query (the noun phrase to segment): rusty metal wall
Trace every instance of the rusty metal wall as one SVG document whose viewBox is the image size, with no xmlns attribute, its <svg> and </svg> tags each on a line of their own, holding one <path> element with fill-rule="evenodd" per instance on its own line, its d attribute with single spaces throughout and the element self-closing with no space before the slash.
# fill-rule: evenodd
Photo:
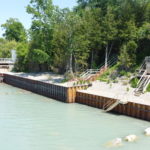
<svg viewBox="0 0 150 150">
<path fill-rule="evenodd" d="M 124 104 L 126 105 L 120 104 L 111 111 L 113 112 L 129 116 L 136 118 L 142 119 L 145 120 L 150 121 L 150 106 L 146 105 L 144 105 L 136 103 L 128 102 L 130 103 Z M 115 99 L 113 99 L 106 97 L 94 95 L 81 92 L 77 91 L 76 96 L 76 102 L 82 104 L 102 109 L 105 104 L 109 101 L 113 101 Z"/>
</svg>

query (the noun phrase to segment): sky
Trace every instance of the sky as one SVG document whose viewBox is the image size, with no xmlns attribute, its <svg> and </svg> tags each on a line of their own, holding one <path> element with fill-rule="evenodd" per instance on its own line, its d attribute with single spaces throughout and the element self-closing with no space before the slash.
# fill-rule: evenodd
<svg viewBox="0 0 150 150">
<path fill-rule="evenodd" d="M 26 12 L 26 6 L 29 4 L 30 0 L 1 0 L 0 9 L 0 27 L 1 25 L 1 24 L 5 23 L 7 19 L 12 18 L 17 18 L 22 22 L 26 29 L 29 29 L 31 24 L 31 18 L 32 16 L 27 13 Z M 71 8 L 76 5 L 76 0 L 53 0 L 54 5 L 58 5 L 60 8 L 64 8 L 67 7 Z M 3 31 L 1 27 L 0 28 L 0 37 L 1 37 L 4 31 Z"/>
</svg>

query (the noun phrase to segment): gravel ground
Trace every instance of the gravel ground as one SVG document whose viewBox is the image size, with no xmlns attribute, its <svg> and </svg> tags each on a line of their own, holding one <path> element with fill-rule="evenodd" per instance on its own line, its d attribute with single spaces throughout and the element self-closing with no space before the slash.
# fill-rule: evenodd
<svg viewBox="0 0 150 150">
<path fill-rule="evenodd" d="M 85 93 L 87 93 L 102 96 L 118 99 L 122 101 L 123 102 L 134 102 L 143 104 L 150 105 L 150 93 L 141 94 L 140 96 L 135 96 L 134 93 L 134 89 L 129 86 L 131 85 L 125 84 L 122 82 L 121 81 L 117 83 L 109 83 L 98 81 L 98 80 L 93 82 L 91 87 L 90 87 L 86 90 L 79 90 Z M 40 73 L 12 73 L 12 72 L 8 74 L 10 74 L 19 76 L 31 79 L 55 84 L 67 87 L 72 86 L 74 82 L 68 82 L 62 83 L 63 79 L 64 81 L 64 76 L 62 75 L 55 74 L 50 72 Z"/>
<path fill-rule="evenodd" d="M 93 82 L 91 87 L 90 87 L 86 90 L 80 90 L 80 91 L 91 94 L 102 96 L 113 98 L 119 99 L 120 100 L 124 102 L 134 102 L 143 104 L 150 105 L 150 94 L 149 92 L 144 94 L 142 94 L 139 96 L 135 96 L 134 93 L 134 89 L 129 86 L 131 85 L 122 85 L 124 84 L 120 82 L 118 83 L 112 83 L 108 84 L 105 82 L 96 81 L 94 82 Z"/>
<path fill-rule="evenodd" d="M 72 86 L 74 82 L 66 82 L 62 83 L 63 79 L 64 81 L 64 77 L 63 75 L 55 74 L 50 72 L 36 73 L 16 73 L 11 72 L 7 73 L 10 74 L 26 78 L 34 80 L 42 81 L 43 82 L 52 83 L 58 85 L 64 86 L 67 87 Z"/>
</svg>

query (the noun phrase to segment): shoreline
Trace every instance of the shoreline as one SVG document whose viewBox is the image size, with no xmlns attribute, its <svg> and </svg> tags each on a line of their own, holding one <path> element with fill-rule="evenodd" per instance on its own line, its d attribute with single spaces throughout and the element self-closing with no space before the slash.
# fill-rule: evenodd
<svg viewBox="0 0 150 150">
<path fill-rule="evenodd" d="M 10 74 L 4 74 L 4 83 L 12 85 L 32 92 L 58 100 L 69 103 L 75 103 L 75 102 L 102 109 L 107 103 L 112 101 L 116 101 L 118 100 L 115 96 L 114 98 L 115 93 L 112 94 L 108 93 L 104 87 L 100 86 L 100 88 L 97 88 L 99 82 L 97 81 L 93 82 L 93 86 L 91 86 L 91 87 L 87 85 L 79 86 L 66 87 L 64 86 L 46 82 L 31 79 Z M 150 121 L 150 102 L 146 101 L 141 101 L 141 99 L 137 100 L 139 101 L 133 99 L 132 101 L 130 98 L 130 102 L 128 99 L 127 103 L 123 104 L 120 103 L 110 111 L 114 111 L 120 114 L 126 115 L 137 118 Z M 100 89 L 101 87 L 104 91 L 99 91 Z M 112 90 L 116 89 L 114 85 L 114 88 L 111 89 Z M 149 96 L 149 92 L 147 96 L 148 98 Z M 106 87 L 109 86 L 107 83 Z"/>
</svg>

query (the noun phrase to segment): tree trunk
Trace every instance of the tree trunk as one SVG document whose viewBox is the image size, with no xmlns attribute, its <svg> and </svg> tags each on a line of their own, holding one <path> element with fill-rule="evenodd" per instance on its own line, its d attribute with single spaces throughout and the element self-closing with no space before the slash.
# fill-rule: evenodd
<svg viewBox="0 0 150 150">
<path fill-rule="evenodd" d="M 110 55 L 113 47 L 113 43 L 112 41 L 108 54 L 108 59 Z"/>
<path fill-rule="evenodd" d="M 73 68 L 72 69 L 73 61 L 73 55 L 71 51 L 69 66 L 69 71 L 72 76 L 73 77 L 74 77 Z"/>
<path fill-rule="evenodd" d="M 94 55 L 94 51 L 92 49 L 91 60 L 91 64 L 90 69 L 94 68 L 93 67 L 93 61 Z"/>
<path fill-rule="evenodd" d="M 76 73 L 78 70 L 76 60 L 75 55 L 74 57 L 74 72 Z"/>
<path fill-rule="evenodd" d="M 42 67 L 40 63 L 39 65 L 39 71 L 41 72 L 42 71 Z"/>
<path fill-rule="evenodd" d="M 105 68 L 109 67 L 108 66 L 108 43 L 105 50 Z"/>
</svg>

